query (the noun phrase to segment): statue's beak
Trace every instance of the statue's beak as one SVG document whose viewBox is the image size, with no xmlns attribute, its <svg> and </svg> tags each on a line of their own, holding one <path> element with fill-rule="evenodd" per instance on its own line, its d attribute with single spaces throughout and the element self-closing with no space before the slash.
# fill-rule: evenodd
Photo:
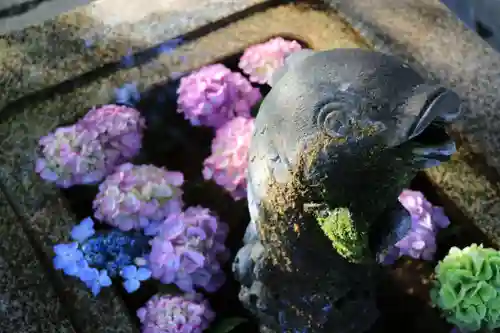
<svg viewBox="0 0 500 333">
<path fill-rule="evenodd" d="M 460 100 L 457 94 L 445 88 L 428 85 L 422 85 L 414 89 L 413 94 L 405 102 L 398 106 L 399 109 L 397 113 L 400 115 L 400 121 L 395 138 L 394 146 L 399 145 L 403 147 L 410 146 L 414 154 L 414 162 L 417 167 L 424 168 L 435 166 L 444 161 L 448 161 L 452 154 L 456 152 L 455 144 L 452 138 L 448 134 L 445 127 L 450 124 L 460 115 L 462 110 Z"/>
</svg>

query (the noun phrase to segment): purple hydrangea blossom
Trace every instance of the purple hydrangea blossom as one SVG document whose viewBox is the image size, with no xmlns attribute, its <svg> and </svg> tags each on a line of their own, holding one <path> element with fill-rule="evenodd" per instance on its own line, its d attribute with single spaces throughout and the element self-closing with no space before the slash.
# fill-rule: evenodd
<svg viewBox="0 0 500 333">
<path fill-rule="evenodd" d="M 58 128 L 52 133 L 39 139 L 39 156 L 36 161 L 35 171 L 40 174 L 41 178 L 47 181 L 52 182 L 61 187 L 66 188 L 76 185 L 89 184 L 97 184 L 117 166 L 129 160 L 137 154 L 141 147 L 142 133 L 144 126 L 144 120 L 137 110 L 125 106 L 107 105 L 100 108 L 95 108 L 91 110 L 75 125 Z"/>
<path fill-rule="evenodd" d="M 216 128 L 220 127 L 230 120 L 239 116 L 250 117 L 251 108 L 260 101 L 262 97 L 259 90 L 251 85 L 251 84 L 244 76 L 237 72 L 233 72 L 228 68 L 221 64 L 214 64 L 202 68 L 185 77 L 181 78 L 179 87 L 177 91 L 178 95 L 178 112 L 184 114 L 185 119 L 189 120 L 193 126 L 199 126 L 201 125 Z"/>
<path fill-rule="evenodd" d="M 164 219 L 171 213 L 180 211 L 182 207 L 181 197 L 182 193 L 181 186 L 184 181 L 182 173 L 169 171 L 152 165 L 141 165 L 137 166 L 127 163 L 118 167 L 114 173 L 107 177 L 99 187 L 99 191 L 93 203 L 96 218 L 123 231 L 145 228 Z"/>
<path fill-rule="evenodd" d="M 127 106 L 110 104 L 97 108 L 91 109 L 78 123 L 87 129 L 96 131 L 99 134 L 98 138 L 106 151 L 115 151 L 121 158 L 116 162 L 122 163 L 127 161 L 138 154 L 142 144 L 143 131 L 145 127 L 145 121 L 137 110 Z"/>
<path fill-rule="evenodd" d="M 392 247 L 388 251 L 380 261 L 385 264 L 391 264 L 398 258 L 404 255 L 409 256 L 416 259 L 420 258 L 424 260 L 432 260 L 437 247 L 436 242 L 436 236 L 439 230 L 449 226 L 450 221 L 444 213 L 443 208 L 434 206 L 427 200 L 421 192 L 409 190 L 403 190 L 398 199 L 403 206 L 410 214 L 412 220 L 410 229 L 407 235 L 400 240 Z"/>
<path fill-rule="evenodd" d="M 115 152 L 106 151 L 98 139 L 98 132 L 90 129 L 86 129 L 80 125 L 74 125 L 66 127 L 59 127 L 53 132 L 39 139 L 39 156 L 36 161 L 35 171 L 39 174 L 41 178 L 47 181 L 55 183 L 59 187 L 67 188 L 79 184 L 95 184 L 102 180 L 115 166 L 119 156 Z"/>
<path fill-rule="evenodd" d="M 142 333 L 201 333 L 208 328 L 210 324 L 215 318 L 215 314 L 208 303 L 201 294 L 187 294 L 182 296 L 160 295 L 153 296 L 145 305 L 137 311 L 137 315 L 142 325 Z"/>
<path fill-rule="evenodd" d="M 239 61 L 239 66 L 245 74 L 249 75 L 250 81 L 262 84 L 267 84 L 275 71 L 284 65 L 285 58 L 290 54 L 297 51 L 301 51 L 302 47 L 297 41 L 288 41 L 280 37 L 276 37 L 264 43 L 254 45 L 247 48 Z"/>
<path fill-rule="evenodd" d="M 250 143 L 254 128 L 254 118 L 237 117 L 227 123 L 216 131 L 216 135 L 212 143 L 212 153 L 204 162 L 203 176 L 205 180 L 213 179 L 219 185 L 226 189 L 236 201 L 246 197 L 248 158 L 248 152 Z"/>
<path fill-rule="evenodd" d="M 229 252 L 224 243 L 228 232 L 228 226 L 218 220 L 216 216 L 212 215 L 208 209 L 197 206 L 188 208 L 185 212 L 172 214 L 162 223 L 158 234 L 152 241 L 152 248 L 149 258 L 149 264 L 153 277 L 158 279 L 163 283 L 168 284 L 175 283 L 182 291 L 192 292 L 194 287 L 199 286 L 210 292 L 216 291 L 225 282 L 225 276 L 220 265 L 229 258 Z"/>
</svg>

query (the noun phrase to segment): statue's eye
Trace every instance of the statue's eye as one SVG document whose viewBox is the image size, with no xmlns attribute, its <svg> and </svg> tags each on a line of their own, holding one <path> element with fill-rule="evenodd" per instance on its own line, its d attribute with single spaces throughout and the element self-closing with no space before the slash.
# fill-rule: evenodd
<svg viewBox="0 0 500 333">
<path fill-rule="evenodd" d="M 318 127 L 322 128 L 327 134 L 333 137 L 344 137 L 348 134 L 349 122 L 349 111 L 347 106 L 345 103 L 335 102 L 331 102 L 321 107 L 318 115 L 317 122 Z M 356 113 L 351 110 L 351 113 Z"/>
</svg>

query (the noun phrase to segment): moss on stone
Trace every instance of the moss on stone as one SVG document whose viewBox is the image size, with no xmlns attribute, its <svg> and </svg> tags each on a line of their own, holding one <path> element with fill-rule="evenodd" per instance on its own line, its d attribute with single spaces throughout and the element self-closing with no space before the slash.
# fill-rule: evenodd
<svg viewBox="0 0 500 333">
<path fill-rule="evenodd" d="M 336 208 L 328 212 L 326 216 L 318 216 L 317 221 L 324 233 L 331 241 L 334 249 L 342 256 L 352 262 L 359 262 L 363 260 L 367 251 L 367 234 L 356 229 L 351 213 L 348 208 Z"/>
</svg>

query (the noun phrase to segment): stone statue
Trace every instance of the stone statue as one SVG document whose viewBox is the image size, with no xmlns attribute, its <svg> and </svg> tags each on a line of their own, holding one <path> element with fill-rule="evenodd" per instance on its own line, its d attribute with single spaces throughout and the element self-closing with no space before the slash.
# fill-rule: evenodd
<svg viewBox="0 0 500 333">
<path fill-rule="evenodd" d="M 456 94 L 440 86 L 428 83 L 414 70 L 397 58 L 377 52 L 358 49 L 338 49 L 324 52 L 305 50 L 288 56 L 284 67 L 274 74 L 271 84 L 272 88 L 260 106 L 249 154 L 248 201 L 251 218 L 244 239 L 244 247 L 239 250 L 232 269 L 241 284 L 240 301 L 259 318 L 262 332 L 353 333 L 368 331 L 378 317 L 375 293 L 377 270 L 377 255 L 402 238 L 410 227 L 407 213 L 397 202 L 397 197 L 419 170 L 446 161 L 456 149 L 444 127 L 460 114 L 460 101 Z"/>
</svg>

